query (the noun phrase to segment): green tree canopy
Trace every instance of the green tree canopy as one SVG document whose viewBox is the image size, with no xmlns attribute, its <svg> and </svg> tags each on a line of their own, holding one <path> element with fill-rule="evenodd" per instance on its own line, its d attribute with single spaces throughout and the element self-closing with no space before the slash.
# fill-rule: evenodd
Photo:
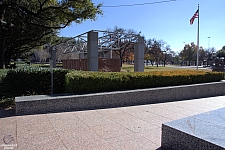
<svg viewBox="0 0 225 150">
<path fill-rule="evenodd" d="M 222 48 L 221 50 L 217 51 L 216 56 L 220 58 L 220 57 L 224 57 L 225 59 L 225 49 L 224 49 Z M 225 46 L 223 47 L 225 48 Z"/>
<path fill-rule="evenodd" d="M 161 40 L 157 40 L 155 38 L 151 39 L 146 40 L 146 49 L 145 53 L 148 54 L 149 54 L 155 59 L 150 60 L 153 65 L 153 61 L 156 61 L 157 68 L 158 67 L 160 59 L 162 62 L 163 60 L 164 66 L 166 62 L 169 61 L 169 57 L 168 57 L 171 52 L 172 54 L 171 48 L 170 50 L 170 45 L 168 45 L 165 41 Z"/>
<path fill-rule="evenodd" d="M 223 57 L 225 58 L 225 46 L 223 46 L 222 49 L 216 52 L 216 57 L 220 57 L 218 58 Z"/>
<path fill-rule="evenodd" d="M 180 53 L 181 54 L 179 54 L 182 59 L 182 60 L 187 61 L 188 61 L 188 65 L 190 66 L 191 62 L 192 61 L 196 60 L 197 46 L 193 43 L 189 44 L 186 44 L 184 48 Z"/>
<path fill-rule="evenodd" d="M 224 47 L 223 45 L 222 50 L 225 50 L 225 46 Z"/>
<path fill-rule="evenodd" d="M 0 31 L 0 68 L 5 68 L 5 61 L 7 62 L 11 57 L 12 55 L 19 54 L 23 53 L 28 51 L 34 47 L 44 44 L 51 41 L 51 37 L 57 34 L 58 30 L 62 29 L 69 25 L 73 22 L 80 23 L 87 19 L 96 19 L 96 15 L 102 13 L 100 9 L 101 5 L 102 4 L 94 5 L 91 0 L 77 0 L 73 1 L 65 0 L 31 0 L 27 1 L 23 0 L 4 0 L 2 4 L 0 4 L 0 14 L 1 18 Z"/>
</svg>

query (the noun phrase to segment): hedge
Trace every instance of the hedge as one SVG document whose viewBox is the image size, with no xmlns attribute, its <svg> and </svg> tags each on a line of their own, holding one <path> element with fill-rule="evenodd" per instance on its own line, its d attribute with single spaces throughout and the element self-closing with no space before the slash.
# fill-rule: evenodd
<svg viewBox="0 0 225 150">
<path fill-rule="evenodd" d="M 8 70 L 7 75 L 3 77 L 0 83 L 1 97 L 3 96 L 8 97 L 12 97 L 26 95 L 50 94 L 51 92 L 51 74 L 49 70 L 49 68 L 32 67 L 28 66 L 23 66 L 25 67 L 19 67 L 13 70 Z M 54 83 L 53 87 L 54 87 L 53 93 L 64 93 L 65 91 L 65 74 L 69 72 L 69 70 L 61 69 L 53 69 L 53 74 L 54 78 L 53 83 Z"/>
<path fill-rule="evenodd" d="M 4 88 L 3 81 L 7 74 L 8 70 L 9 69 L 0 69 L 0 97 L 1 99 L 4 95 L 3 90 Z"/>
<path fill-rule="evenodd" d="M 6 77 L 8 70 L 9 69 L 0 69 L 0 83 L 2 80 L 3 79 Z"/>
<path fill-rule="evenodd" d="M 71 71 L 63 69 L 53 69 L 54 81 L 54 94 L 67 93 L 85 93 L 100 92 L 122 90 L 149 88 L 180 85 L 200 83 L 213 82 L 219 81 L 224 79 L 224 73 L 215 72 L 195 71 L 176 71 L 136 72 L 99 72 L 77 71 Z M 31 95 L 50 94 L 51 92 L 51 76 L 49 68 L 43 68 L 37 67 L 25 66 L 10 70 L 0 70 L 0 97 L 11 97 Z"/>
<path fill-rule="evenodd" d="M 224 73 L 214 72 L 196 71 L 192 71 L 177 71 L 145 72 L 139 73 L 141 72 L 128 72 L 130 73 L 120 72 L 115 73 L 109 72 L 91 72 L 77 71 L 73 71 L 67 74 L 66 75 L 66 92 L 71 93 L 81 93 L 102 92 L 107 91 L 124 90 L 135 89 L 150 88 L 170 86 L 183 85 L 200 83 L 215 82 L 220 81 L 224 79 Z"/>
</svg>

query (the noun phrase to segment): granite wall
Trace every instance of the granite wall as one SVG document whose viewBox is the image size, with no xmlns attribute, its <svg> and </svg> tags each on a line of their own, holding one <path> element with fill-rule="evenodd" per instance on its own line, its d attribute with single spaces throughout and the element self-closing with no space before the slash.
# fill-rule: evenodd
<svg viewBox="0 0 225 150">
<path fill-rule="evenodd" d="M 218 96 L 225 95 L 225 82 L 218 82 L 199 84 L 187 85 L 156 88 L 142 89 L 123 91 L 107 92 L 90 94 L 78 95 L 68 95 L 64 94 L 58 95 L 43 95 L 31 96 L 17 97 L 15 98 L 16 108 L 16 114 L 19 115 L 29 114 L 48 113 L 56 112 L 71 111 L 91 109 L 107 108 L 112 107 L 117 107 L 146 104 L 159 103 L 192 99 L 207 97 Z"/>
</svg>

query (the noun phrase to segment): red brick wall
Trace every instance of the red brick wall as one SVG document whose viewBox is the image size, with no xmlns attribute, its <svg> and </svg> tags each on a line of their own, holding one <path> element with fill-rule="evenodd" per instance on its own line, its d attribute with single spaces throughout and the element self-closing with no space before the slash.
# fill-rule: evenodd
<svg viewBox="0 0 225 150">
<path fill-rule="evenodd" d="M 81 59 L 80 64 L 80 70 L 87 71 L 87 59 Z"/>
<path fill-rule="evenodd" d="M 72 59 L 70 60 L 63 60 L 63 69 L 71 69 L 80 70 L 80 60 L 78 59 Z"/>
<path fill-rule="evenodd" d="M 116 59 L 104 58 L 99 58 L 98 61 L 99 59 L 98 63 L 98 67 L 100 71 L 113 72 L 120 72 L 121 69 L 120 64 L 120 59 Z"/>
<path fill-rule="evenodd" d="M 98 61 L 98 65 L 99 71 L 114 72 L 120 72 L 120 59 L 101 58 L 99 58 Z M 63 64 L 63 69 L 69 69 L 82 70 L 87 71 L 87 59 L 73 59 L 69 60 L 63 60 L 62 66 Z"/>
</svg>

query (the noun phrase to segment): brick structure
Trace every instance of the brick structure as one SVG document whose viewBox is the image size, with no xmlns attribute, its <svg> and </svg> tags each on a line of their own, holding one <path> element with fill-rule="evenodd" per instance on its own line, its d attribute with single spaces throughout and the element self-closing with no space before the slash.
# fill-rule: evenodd
<svg viewBox="0 0 225 150">
<path fill-rule="evenodd" d="M 98 69 L 99 71 L 112 72 L 120 72 L 121 69 L 120 64 L 120 59 L 101 58 L 98 58 Z M 82 70 L 87 71 L 87 59 L 72 59 L 70 60 L 65 60 L 61 61 L 64 63 L 62 63 L 63 65 L 63 69 L 67 69 Z"/>
</svg>

